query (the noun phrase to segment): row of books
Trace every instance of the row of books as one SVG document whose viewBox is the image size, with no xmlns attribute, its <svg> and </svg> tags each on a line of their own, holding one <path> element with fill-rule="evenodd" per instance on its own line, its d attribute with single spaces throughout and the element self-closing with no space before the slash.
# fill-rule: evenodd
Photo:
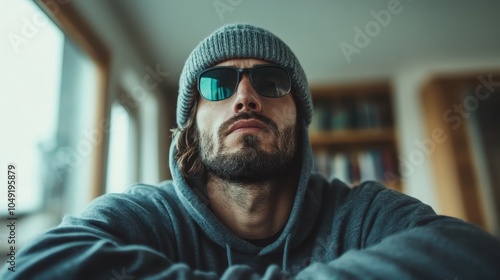
<svg viewBox="0 0 500 280">
<path fill-rule="evenodd" d="M 319 100 L 315 103 L 315 107 L 312 122 L 310 126 L 311 130 L 316 131 L 331 130 L 354 129 L 365 129 L 386 127 L 392 125 L 390 104 L 387 98 L 356 99 L 327 100 Z"/>
<path fill-rule="evenodd" d="M 348 184 L 355 184 L 369 180 L 373 180 L 386 183 L 394 179 L 395 174 L 398 174 L 396 165 L 393 159 L 390 149 L 371 149 L 369 150 L 362 150 L 347 152 L 330 153 L 324 150 L 315 153 L 315 166 L 316 170 L 324 175 L 328 178 L 334 177 Z"/>
</svg>

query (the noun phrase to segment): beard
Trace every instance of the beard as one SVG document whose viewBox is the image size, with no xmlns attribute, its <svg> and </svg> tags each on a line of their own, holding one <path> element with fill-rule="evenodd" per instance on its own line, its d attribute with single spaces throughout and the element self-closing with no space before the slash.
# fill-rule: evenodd
<svg viewBox="0 0 500 280">
<path fill-rule="evenodd" d="M 297 143 L 296 126 L 292 125 L 286 127 L 280 131 L 272 120 L 264 116 L 252 112 L 240 114 L 223 123 L 219 129 L 217 139 L 213 139 L 208 133 L 200 133 L 198 127 L 197 129 L 200 136 L 199 154 L 202 162 L 207 170 L 219 178 L 229 182 L 238 183 L 251 183 L 267 181 L 284 176 L 287 172 L 290 173 L 298 153 L 296 149 Z M 238 141 L 242 143 L 242 148 L 235 152 L 230 153 L 224 151 L 226 147 L 223 143 L 225 133 L 232 124 L 239 120 L 252 118 L 261 121 L 267 125 L 274 136 L 268 152 L 261 148 L 262 140 L 259 136 L 252 134 L 243 134 Z M 221 144 L 215 149 L 216 145 L 216 141 Z"/>
</svg>

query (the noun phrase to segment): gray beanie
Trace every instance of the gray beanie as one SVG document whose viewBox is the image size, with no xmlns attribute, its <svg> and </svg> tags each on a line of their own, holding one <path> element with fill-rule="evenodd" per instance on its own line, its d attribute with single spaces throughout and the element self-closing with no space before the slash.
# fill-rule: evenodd
<svg viewBox="0 0 500 280">
<path fill-rule="evenodd" d="M 293 69 L 292 78 L 292 92 L 295 96 L 298 111 L 304 117 L 305 125 L 308 126 L 311 121 L 313 109 L 310 91 L 305 74 L 297 58 L 287 45 L 280 39 L 276 36 L 268 31 L 261 28 L 246 24 L 228 24 L 215 31 L 201 42 L 192 52 L 187 59 L 181 74 L 179 84 L 179 91 L 177 107 L 177 124 L 179 128 L 183 127 L 187 121 L 193 104 L 194 95 L 198 94 L 197 87 L 196 75 L 199 71 L 213 66 L 218 63 L 229 59 L 238 58 L 254 58 L 263 60 Z"/>
</svg>

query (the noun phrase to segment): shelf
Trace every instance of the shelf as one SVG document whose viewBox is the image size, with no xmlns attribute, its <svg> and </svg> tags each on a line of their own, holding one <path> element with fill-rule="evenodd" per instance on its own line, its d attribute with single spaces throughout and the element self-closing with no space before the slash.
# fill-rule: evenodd
<svg viewBox="0 0 500 280">
<path fill-rule="evenodd" d="M 397 158 L 397 140 L 393 112 L 391 87 L 389 83 L 383 81 L 379 83 L 333 85 L 329 86 L 315 87 L 311 89 L 315 106 L 313 120 L 309 129 L 309 137 L 314 154 L 315 170 L 329 178 L 336 177 L 350 185 L 355 185 L 361 180 L 377 180 L 394 189 L 401 191 L 402 187 Z"/>
<path fill-rule="evenodd" d="M 327 131 L 310 131 L 309 133 L 311 145 L 315 146 L 326 145 L 339 145 L 362 144 L 379 143 L 384 142 L 393 143 L 395 138 L 394 129 L 390 128 L 381 128 L 379 129 L 373 129 L 351 130 Z"/>
<path fill-rule="evenodd" d="M 326 98 L 328 99 L 340 97 L 364 97 L 376 95 L 378 96 L 383 95 L 390 96 L 392 91 L 390 85 L 386 82 L 380 82 L 376 83 L 372 83 L 363 85 L 355 84 L 346 84 L 331 86 L 332 85 L 324 86 L 315 86 L 311 87 L 311 92 L 313 92 L 315 98 Z"/>
</svg>

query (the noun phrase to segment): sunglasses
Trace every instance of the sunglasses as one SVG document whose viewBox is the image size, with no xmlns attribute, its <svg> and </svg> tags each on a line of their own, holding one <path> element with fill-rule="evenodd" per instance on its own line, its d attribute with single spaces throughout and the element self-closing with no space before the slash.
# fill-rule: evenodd
<svg viewBox="0 0 500 280">
<path fill-rule="evenodd" d="M 242 78 L 243 74 L 248 73 L 250 81 L 257 93 L 264 97 L 277 98 L 282 97 L 291 91 L 291 75 L 292 69 L 288 67 L 284 67 L 273 65 L 264 64 L 255 66 L 251 68 L 239 68 L 228 66 L 221 66 L 209 68 L 201 71 L 197 74 L 198 90 L 202 97 L 210 101 L 220 101 L 228 98 L 232 96 L 236 90 Z"/>
</svg>

